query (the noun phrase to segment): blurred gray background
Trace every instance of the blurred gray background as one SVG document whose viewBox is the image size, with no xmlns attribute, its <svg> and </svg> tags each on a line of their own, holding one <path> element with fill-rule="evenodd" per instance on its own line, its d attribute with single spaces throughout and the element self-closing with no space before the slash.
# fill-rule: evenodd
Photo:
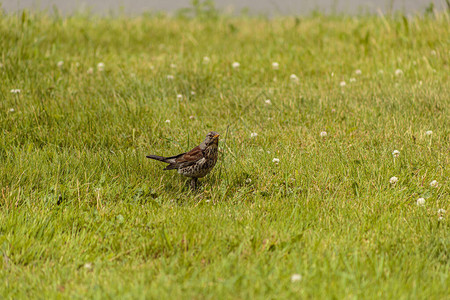
<svg viewBox="0 0 450 300">
<path fill-rule="evenodd" d="M 247 8 L 250 14 L 279 15 L 302 15 L 310 13 L 315 10 L 325 13 L 330 13 L 334 12 L 351 14 L 364 13 L 376 13 L 381 10 L 383 13 L 398 12 L 402 12 L 408 14 L 423 13 L 432 2 L 435 9 L 440 10 L 447 8 L 446 0 L 215 0 L 216 7 L 225 12 L 234 13 L 238 13 Z M 2 9 L 8 12 L 12 12 L 24 9 L 39 10 L 47 10 L 51 11 L 55 8 L 65 14 L 69 14 L 76 11 L 84 11 L 88 9 L 94 13 L 105 14 L 112 12 L 123 12 L 127 14 L 139 14 L 143 12 L 154 12 L 163 11 L 172 13 L 182 8 L 191 7 L 191 0 L 88 0 L 0 0 Z"/>
</svg>

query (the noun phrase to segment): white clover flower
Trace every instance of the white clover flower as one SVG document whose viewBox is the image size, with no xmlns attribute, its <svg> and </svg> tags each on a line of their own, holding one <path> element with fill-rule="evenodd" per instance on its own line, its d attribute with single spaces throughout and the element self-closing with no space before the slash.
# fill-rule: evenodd
<svg viewBox="0 0 450 300">
<path fill-rule="evenodd" d="M 441 208 L 439 209 L 438 209 L 437 213 L 440 215 L 442 215 L 446 213 L 446 210 Z"/>
<path fill-rule="evenodd" d="M 429 130 L 428 131 L 427 130 L 425 134 L 428 136 L 431 136 L 433 133 L 433 131 Z"/>
<path fill-rule="evenodd" d="M 395 177 L 391 177 L 389 181 L 391 184 L 396 184 L 398 182 L 398 178 L 394 176 Z"/>
<path fill-rule="evenodd" d="M 193 96 L 197 93 L 195 91 L 191 91 L 191 95 Z"/>
<path fill-rule="evenodd" d="M 321 133 L 320 131 L 320 137 L 326 137 L 327 136 L 327 132 L 326 131 L 322 131 Z"/>
<path fill-rule="evenodd" d="M 152 64 L 149 68 L 152 70 L 156 69 L 155 68 Z"/>
<path fill-rule="evenodd" d="M 336 109 L 332 108 L 334 109 L 331 109 L 331 112 L 334 113 L 336 112 Z"/>
<path fill-rule="evenodd" d="M 299 80 L 299 79 L 295 74 L 291 74 L 290 76 L 290 80 L 294 82 L 298 82 Z"/>
<path fill-rule="evenodd" d="M 400 69 L 396 69 L 395 71 L 395 75 L 398 76 L 399 76 L 403 75 L 403 71 Z"/>
<path fill-rule="evenodd" d="M 445 218 L 443 216 L 439 216 L 438 219 L 438 221 L 441 221 Z"/>
<path fill-rule="evenodd" d="M 340 84 L 341 88 L 342 87 L 346 86 L 346 82 L 345 81 L 341 81 Z"/>
<path fill-rule="evenodd" d="M 270 99 L 266 99 L 265 102 L 266 105 L 271 105 L 272 104 Z"/>
<path fill-rule="evenodd" d="M 400 153 L 400 151 L 398 150 L 394 150 L 392 153 L 393 157 L 395 158 L 399 157 Z"/>
<path fill-rule="evenodd" d="M 89 69 L 88 67 L 87 74 L 93 74 L 94 70 L 91 66 Z"/>
<path fill-rule="evenodd" d="M 248 178 L 244 181 L 247 183 L 251 183 L 252 182 L 251 178 Z"/>
<path fill-rule="evenodd" d="M 281 161 L 277 158 L 273 158 L 272 162 L 276 164 L 277 164 Z M 270 153 L 269 151 L 268 153 Z"/>
<path fill-rule="evenodd" d="M 9 111 L 11 113 L 15 112 L 15 109 L 14 108 L 10 108 Z"/>
<path fill-rule="evenodd" d="M 254 132 L 252 133 L 251 133 L 250 137 L 253 138 L 258 136 L 259 135 L 255 132 Z"/>
<path fill-rule="evenodd" d="M 169 80 L 173 80 L 174 78 L 174 76 L 172 75 L 167 75 L 166 79 L 167 78 Z"/>
<path fill-rule="evenodd" d="M 172 122 L 168 119 L 164 122 L 168 123 Z"/>
<path fill-rule="evenodd" d="M 190 118 L 188 119 L 194 120 L 196 118 L 194 117 L 196 116 L 192 115 L 188 117 Z"/>
<path fill-rule="evenodd" d="M 291 282 L 297 282 L 302 280 L 302 276 L 299 274 L 293 274 L 291 277 Z"/>
<path fill-rule="evenodd" d="M 379 70 L 378 73 L 379 74 L 381 75 L 384 74 L 384 70 Z"/>
<path fill-rule="evenodd" d="M 356 78 L 350 78 L 349 81 L 351 83 L 356 82 Z"/>
<path fill-rule="evenodd" d="M 236 69 L 240 67 L 240 63 L 238 62 L 233 62 L 232 65 L 233 68 Z"/>
<path fill-rule="evenodd" d="M 18 94 L 22 91 L 19 89 L 11 89 L 10 92 L 14 94 Z"/>
<path fill-rule="evenodd" d="M 4 65 L 1 63 L 0 64 L 0 68 L 3 68 Z"/>
<path fill-rule="evenodd" d="M 279 69 L 279 63 L 277 62 L 273 62 L 272 65 L 272 69 L 277 70 Z"/>
<path fill-rule="evenodd" d="M 57 67 L 61 68 L 63 66 L 64 62 L 62 61 L 58 61 L 57 63 Z"/>
<path fill-rule="evenodd" d="M 104 71 L 105 65 L 103 62 L 101 62 L 97 64 L 97 68 L 99 72 L 100 70 L 100 72 Z"/>
<path fill-rule="evenodd" d="M 90 270 L 91 270 L 93 266 L 92 263 L 85 263 L 84 266 L 85 269 Z"/>
<path fill-rule="evenodd" d="M 355 72 L 356 75 L 361 75 L 362 73 L 363 72 L 359 69 L 355 70 Z"/>
<path fill-rule="evenodd" d="M 434 180 L 430 182 L 430 186 L 433 187 L 438 187 L 438 182 L 435 180 Z"/>
<path fill-rule="evenodd" d="M 273 120 L 273 117 L 268 117 L 267 120 L 269 121 Z"/>
<path fill-rule="evenodd" d="M 177 94 L 177 100 L 182 100 L 183 99 L 183 95 L 181 94 Z"/>
<path fill-rule="evenodd" d="M 333 71 L 331 74 L 331 77 L 335 77 L 333 76 L 335 75 Z"/>
<path fill-rule="evenodd" d="M 210 58 L 208 56 L 204 56 L 203 59 L 203 63 L 207 64 L 208 63 L 210 62 Z"/>
<path fill-rule="evenodd" d="M 418 198 L 416 202 L 417 205 L 420 206 L 424 206 L 426 201 L 425 200 L 424 198 Z"/>
<path fill-rule="evenodd" d="M 171 65 L 170 63 L 170 68 L 174 69 L 178 66 L 177 65 L 172 63 Z"/>
<path fill-rule="evenodd" d="M 434 50 L 430 50 L 432 51 L 430 52 L 432 56 L 436 56 L 437 54 L 438 53 Z"/>
</svg>

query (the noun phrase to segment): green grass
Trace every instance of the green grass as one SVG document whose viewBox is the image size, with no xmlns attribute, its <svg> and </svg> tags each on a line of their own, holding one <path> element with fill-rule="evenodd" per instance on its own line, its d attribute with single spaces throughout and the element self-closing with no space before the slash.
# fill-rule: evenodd
<svg viewBox="0 0 450 300">
<path fill-rule="evenodd" d="M 298 298 L 369 299 L 445 299 L 450 293 L 449 263 L 450 67 L 450 24 L 448 13 L 413 17 L 335 16 L 287 17 L 274 19 L 218 16 L 193 18 L 142 15 L 138 17 L 99 17 L 81 14 L 69 17 L 25 13 L 0 15 L 0 189 L 0 297 L 4 299 L 53 298 L 277 299 Z M 145 159 L 146 154 L 174 155 L 197 145 L 211 129 L 221 133 L 219 162 L 213 172 L 201 181 L 201 190 L 190 192 L 186 180 L 174 172 L 162 171 L 163 164 Z M 427 198 L 424 207 L 415 204 L 419 197 Z M 301 281 L 291 282 L 292 274 L 301 274 Z M 241 64 L 239 70 L 230 67 L 235 60 Z M 388 182 L 395 175 L 399 180 L 394 186 Z M 272 69 L 272 62 L 279 62 L 279 70 Z M 290 80 L 290 74 L 297 74 L 298 82 Z M 396 149 L 401 153 L 397 159 L 391 153 Z M 102 72 L 96 65 L 102 61 L 105 66 Z M 431 180 L 437 180 L 438 187 L 430 187 Z"/>
</svg>

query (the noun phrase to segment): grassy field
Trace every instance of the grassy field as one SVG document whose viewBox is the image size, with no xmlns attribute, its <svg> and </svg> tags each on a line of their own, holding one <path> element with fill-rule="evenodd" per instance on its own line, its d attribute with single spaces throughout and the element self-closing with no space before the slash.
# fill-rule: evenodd
<svg viewBox="0 0 450 300">
<path fill-rule="evenodd" d="M 229 17 L 199 11 L 196 18 L 143 15 L 138 17 L 77 15 L 65 17 L 25 13 L 0 15 L 0 281 L 0 299 L 59 298 L 138 299 L 295 299 L 302 298 L 351 299 L 449 299 L 450 241 L 449 231 L 450 166 L 450 19 L 447 13 L 405 18 L 401 16 L 323 16 L 271 18 Z M 163 164 L 145 159 L 145 154 L 175 155 L 197 145 L 211 129 L 221 133 L 219 162 L 213 172 L 202 180 L 199 191 L 190 191 L 187 180 L 174 172 L 162 171 Z"/>
</svg>

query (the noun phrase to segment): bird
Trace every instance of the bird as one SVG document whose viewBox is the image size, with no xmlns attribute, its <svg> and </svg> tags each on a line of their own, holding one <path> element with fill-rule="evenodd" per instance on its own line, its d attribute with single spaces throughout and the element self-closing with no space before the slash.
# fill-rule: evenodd
<svg viewBox="0 0 450 300">
<path fill-rule="evenodd" d="M 166 157 L 155 155 L 148 155 L 145 157 L 169 164 L 162 170 L 171 170 L 175 169 L 182 175 L 191 178 L 191 187 L 194 191 L 197 186 L 198 178 L 201 178 L 205 176 L 212 170 L 216 163 L 218 158 L 218 143 L 220 134 L 214 131 L 210 131 L 206 136 L 206 137 L 202 143 L 191 150 L 174 156 Z"/>
</svg>

